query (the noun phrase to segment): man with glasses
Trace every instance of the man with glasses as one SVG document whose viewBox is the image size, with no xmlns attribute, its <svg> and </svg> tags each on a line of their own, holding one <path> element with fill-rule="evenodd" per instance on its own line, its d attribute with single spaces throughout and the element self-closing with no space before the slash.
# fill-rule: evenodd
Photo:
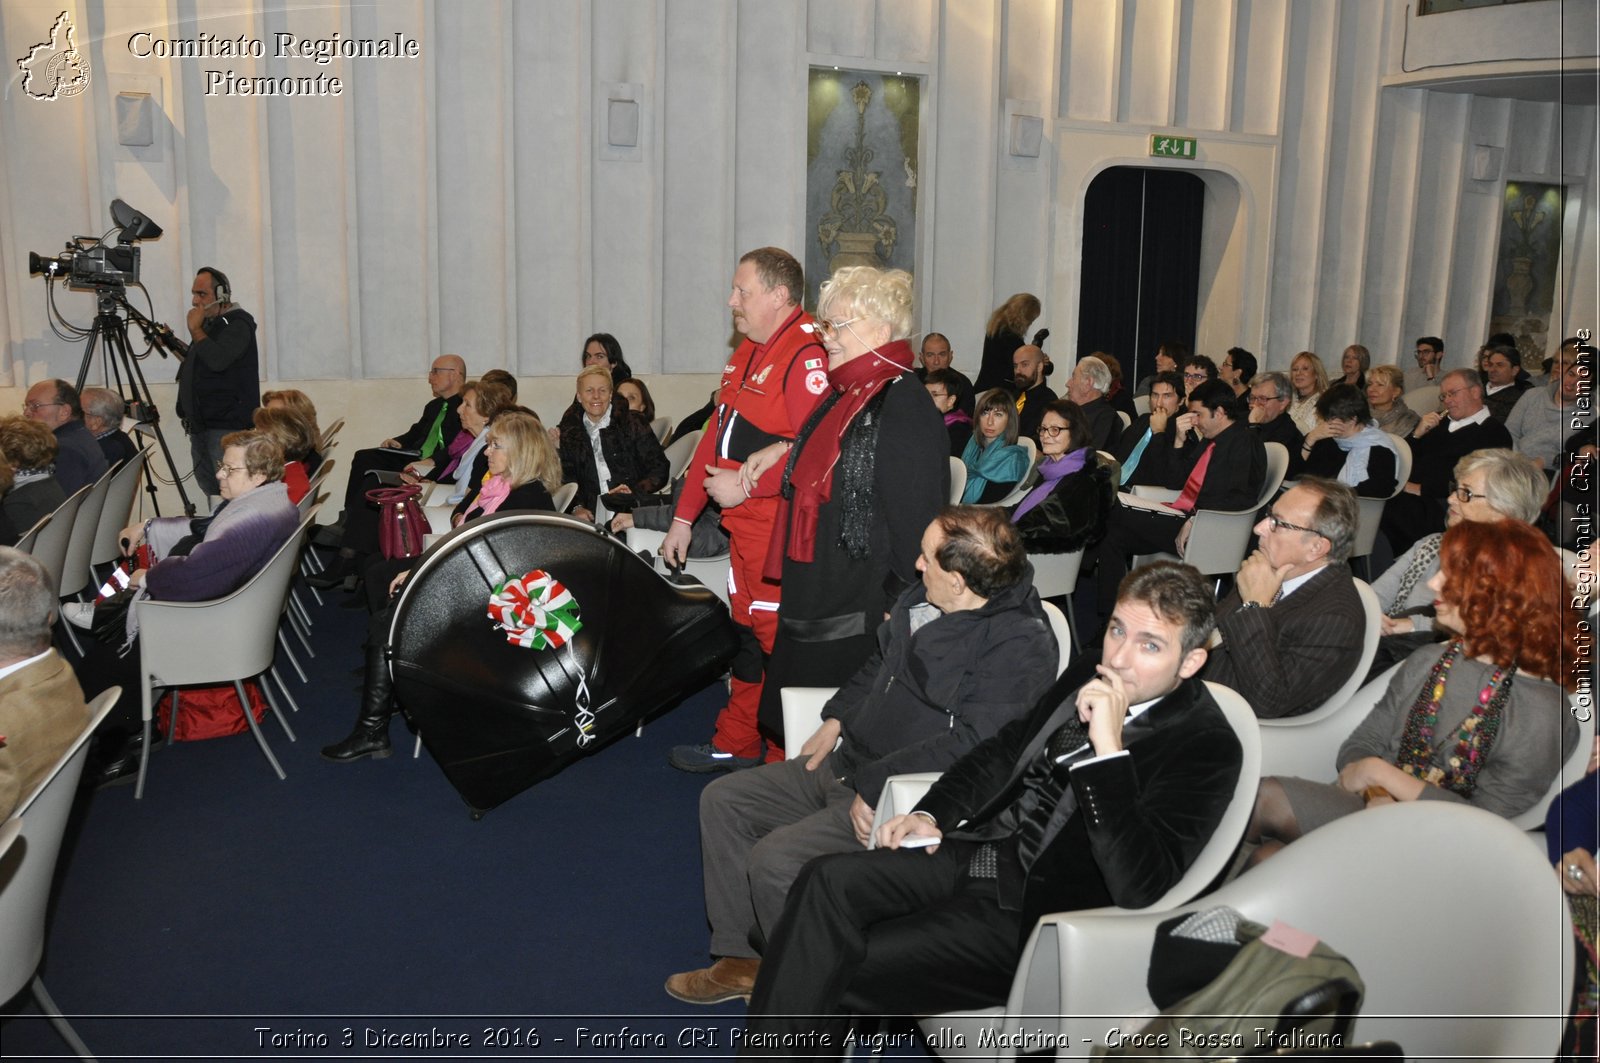
<svg viewBox="0 0 1600 1063">
<path fill-rule="evenodd" d="M 1260 546 L 1242 563 L 1230 594 L 1219 604 L 1217 626 L 1222 641 L 1211 650 L 1202 678 L 1229 686 L 1242 695 L 1261 719 L 1299 715 L 1313 709 L 1349 678 L 1360 662 L 1367 621 L 1347 564 L 1359 520 L 1358 500 L 1350 487 L 1334 481 L 1308 476 L 1277 499 L 1254 529 Z"/>
<path fill-rule="evenodd" d="M 964 412 L 970 420 L 975 410 L 975 393 L 972 381 L 964 374 L 953 368 L 953 350 L 947 338 L 939 332 L 929 332 L 923 338 L 919 355 L 920 366 L 914 372 L 926 384 L 929 374 L 938 371 L 951 373 L 955 381 L 955 409 Z"/>
<path fill-rule="evenodd" d="M 1406 369 L 1404 373 L 1404 386 L 1407 391 L 1436 384 L 1441 369 L 1445 348 L 1443 340 L 1435 336 L 1425 336 L 1416 339 L 1414 355 L 1417 365 L 1415 369 Z"/>
<path fill-rule="evenodd" d="M 55 436 L 58 448 L 54 476 L 69 497 L 79 489 L 95 482 L 108 468 L 106 457 L 84 423 L 79 394 L 70 383 L 59 379 L 49 379 L 35 384 L 27 392 L 23 406 L 25 416 L 50 428 Z"/>
<path fill-rule="evenodd" d="M 753 767 L 766 760 L 783 760 L 783 752 L 775 742 L 764 747 L 757 723 L 765 664 L 776 637 L 780 584 L 764 577 L 766 557 L 782 502 L 773 491 L 754 496 L 739 487 L 739 468 L 750 455 L 775 442 L 791 443 L 829 389 L 826 352 L 818 340 L 822 330 L 800 306 L 804 291 L 803 269 L 793 256 L 777 247 L 762 247 L 742 255 L 733 276 L 728 304 L 734 329 L 744 338 L 725 366 L 704 436 L 688 463 L 672 526 L 660 549 L 668 565 L 681 566 L 688 556 L 693 523 L 712 499 L 725 503 L 721 519 L 730 543 L 729 599 L 732 616 L 740 635 L 740 649 L 732 665 L 729 701 L 718 716 L 711 742 L 673 747 L 667 759 L 673 767 L 690 772 L 710 773 Z M 781 461 L 765 474 L 778 479 L 784 470 Z"/>
<path fill-rule="evenodd" d="M 1204 355 L 1190 354 L 1183 359 L 1179 370 L 1185 385 L 1185 395 L 1192 394 L 1199 385 L 1220 379 L 1218 370 L 1213 360 Z"/>
<path fill-rule="evenodd" d="M 1256 375 L 1250 382 L 1249 397 L 1250 408 L 1249 424 L 1263 442 L 1277 442 L 1285 447 L 1291 458 L 1286 478 L 1293 479 L 1297 475 L 1304 438 L 1298 426 L 1287 413 L 1293 400 L 1293 390 L 1285 373 L 1273 371 Z"/>
<path fill-rule="evenodd" d="M 378 447 L 358 450 L 353 457 L 338 531 L 319 535 L 318 542 L 324 545 L 337 545 L 345 538 L 345 523 L 351 520 L 364 521 L 369 508 L 364 493 L 376 485 L 367 473 L 379 471 L 400 472 L 409 462 L 446 454 L 450 441 L 462 430 L 459 415 L 461 392 L 466 381 L 465 360 L 454 354 L 444 354 L 434 359 L 426 377 L 433 394 L 417 421 L 404 432 L 381 442 Z M 329 586 L 343 582 L 354 591 L 354 552 L 341 555 L 341 562 L 318 577 L 318 585 Z M 367 541 L 365 533 L 350 536 L 352 541 Z M 376 509 L 371 509 L 372 523 L 376 522 Z"/>
<path fill-rule="evenodd" d="M 1440 397 L 1443 411 L 1426 412 L 1408 438 L 1414 460 L 1409 480 L 1400 492 L 1386 504 L 1380 529 L 1396 557 L 1425 535 L 1444 530 L 1446 499 L 1456 462 L 1475 450 L 1512 447 L 1511 435 L 1503 424 L 1493 419 L 1485 403 L 1481 379 L 1474 369 L 1457 369 L 1440 376 Z"/>
<path fill-rule="evenodd" d="M 222 437 L 235 431 L 252 429 L 253 411 L 260 405 L 259 360 L 254 317 L 233 303 L 230 281 L 221 271 L 209 266 L 198 269 L 191 289 L 191 307 L 185 320 L 192 341 L 186 352 L 179 354 L 177 411 L 190 440 L 195 483 L 209 498 L 221 494 L 214 470 L 222 458 Z"/>
</svg>

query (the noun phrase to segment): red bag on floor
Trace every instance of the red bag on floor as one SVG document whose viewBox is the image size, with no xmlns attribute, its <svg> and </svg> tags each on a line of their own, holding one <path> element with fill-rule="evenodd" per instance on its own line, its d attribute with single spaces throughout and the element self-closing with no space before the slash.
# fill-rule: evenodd
<svg viewBox="0 0 1600 1063">
<path fill-rule="evenodd" d="M 195 741 L 237 734 L 248 729 L 240 708 L 238 696 L 232 684 L 209 687 L 184 688 L 179 691 L 181 709 L 173 737 L 175 741 Z M 244 684 L 255 720 L 259 723 L 268 709 L 261 690 L 255 680 L 246 680 Z M 167 731 L 174 691 L 168 691 L 158 704 L 156 712 L 157 724 L 164 735 Z"/>
</svg>

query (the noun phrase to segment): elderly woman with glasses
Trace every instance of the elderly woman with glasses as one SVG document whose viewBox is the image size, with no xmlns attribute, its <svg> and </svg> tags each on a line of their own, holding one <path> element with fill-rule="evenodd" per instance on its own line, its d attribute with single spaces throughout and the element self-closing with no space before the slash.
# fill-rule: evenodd
<svg viewBox="0 0 1600 1063">
<path fill-rule="evenodd" d="M 204 601 L 232 594 L 265 566 L 299 526 L 299 515 L 282 480 L 285 461 L 281 446 L 267 433 L 249 430 L 222 437 L 223 456 L 215 471 L 222 501 L 205 524 L 184 517 L 155 518 L 123 529 L 120 538 L 124 553 L 133 558 L 142 546 L 148 546 L 154 563 L 130 573 L 130 586 L 137 589 L 126 615 L 125 638 L 116 646 L 90 642 L 77 673 L 89 697 L 116 684 L 124 693 L 103 728 L 97 779 L 102 785 L 136 772 L 142 723 L 137 667 L 138 601 L 146 597 L 161 601 Z M 78 627 L 92 629 L 96 607 L 93 603 L 70 603 L 63 607 L 63 618 Z"/>
<path fill-rule="evenodd" d="M 515 510 L 554 510 L 551 492 L 558 485 L 561 469 L 548 433 L 537 417 L 530 413 L 513 410 L 502 413 L 487 430 L 486 454 L 489 476 L 476 494 L 459 505 L 451 523 L 458 527 L 478 517 Z M 389 725 L 393 715 L 392 680 L 388 664 L 388 637 L 393 618 L 394 602 L 416 559 L 399 559 L 374 565 L 367 572 L 368 600 L 373 612 L 365 644 L 366 660 L 363 693 L 354 727 L 346 738 L 322 749 L 323 758 L 342 763 L 370 757 L 381 759 L 390 755 Z"/>
<path fill-rule="evenodd" d="M 1437 623 L 1451 636 L 1447 645 L 1422 647 L 1406 659 L 1377 705 L 1337 751 L 1335 783 L 1276 777 L 1263 779 L 1246 839 L 1261 845 L 1252 858 L 1258 862 L 1317 827 L 1380 802 L 1428 800 L 1463 802 L 1510 819 L 1530 808 L 1545 794 L 1579 739 L 1578 723 L 1567 709 L 1567 692 L 1578 684 L 1577 610 L 1570 606 L 1562 563 L 1539 532 L 1518 522 L 1466 522 L 1443 533 L 1439 569 L 1429 582 L 1438 606 Z"/>
<path fill-rule="evenodd" d="M 605 516 L 602 498 L 604 494 L 652 494 L 666 486 L 671 467 L 649 422 L 640 414 L 629 409 L 627 400 L 615 394 L 610 371 L 602 365 L 589 365 L 579 372 L 576 383 L 577 410 L 568 409 L 559 426 L 560 454 L 564 479 L 578 485 L 574 515 L 593 520 Z"/>
<path fill-rule="evenodd" d="M 973 431 L 961 455 L 967 470 L 967 483 L 961 499 L 962 504 L 993 503 L 1008 494 L 1027 472 L 1030 458 L 1026 450 L 1018 444 L 1019 426 L 1015 398 L 1004 389 L 996 388 L 984 393 L 977 402 Z"/>
<path fill-rule="evenodd" d="M 1091 444 L 1089 423 L 1078 406 L 1070 400 L 1058 400 L 1047 405 L 1040 426 L 1041 459 L 1038 467 L 1039 481 L 1011 511 L 1011 519 L 1021 535 L 1028 553 L 1068 553 L 1085 548 L 1102 537 L 1116 490 L 1109 467 L 1101 462 Z"/>
<path fill-rule="evenodd" d="M 781 688 L 786 685 L 839 686 L 851 677 L 876 647 L 875 633 L 901 591 L 917 578 L 922 534 L 948 495 L 948 437 L 934 404 L 912 371 L 912 285 L 909 273 L 849 266 L 836 272 L 821 289 L 817 320 L 828 358 L 829 393 L 803 426 L 792 448 L 781 442 L 756 452 L 730 484 L 707 482 L 713 498 L 726 508 L 739 503 L 744 492 L 778 490 L 785 501 L 766 560 L 767 572 L 782 579 L 783 600 L 777 635 L 764 682 L 759 721 L 769 735 L 782 735 Z M 782 475 L 762 482 L 761 473 L 782 461 Z"/>
<path fill-rule="evenodd" d="M 1549 487 L 1534 461 L 1512 450 L 1496 448 L 1471 452 L 1455 464 L 1453 485 L 1447 498 L 1446 530 L 1464 522 L 1516 522 L 1530 526 L 1537 519 Z M 1435 600 L 1429 582 L 1439 570 L 1440 547 L 1444 533 L 1434 533 L 1417 541 L 1371 584 L 1383 611 L 1379 649 L 1367 678 L 1373 678 L 1421 646 L 1437 641 L 1434 620 Z"/>
</svg>

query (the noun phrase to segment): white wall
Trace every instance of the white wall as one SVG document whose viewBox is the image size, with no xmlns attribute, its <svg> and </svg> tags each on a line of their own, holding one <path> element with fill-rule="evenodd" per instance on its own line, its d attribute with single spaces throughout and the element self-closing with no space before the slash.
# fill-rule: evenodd
<svg viewBox="0 0 1600 1063">
<path fill-rule="evenodd" d="M 1076 325 L 1082 197 L 1088 178 L 1109 164 L 1144 164 L 1151 131 L 1199 137 L 1201 171 L 1212 203 L 1199 331 L 1203 351 L 1241 343 L 1280 367 L 1302 346 L 1330 354 L 1357 340 L 1384 358 L 1423 333 L 1443 334 L 1462 358 L 1487 326 L 1500 183 L 1511 176 L 1568 184 L 1568 276 L 1556 334 L 1596 323 L 1595 107 L 1455 94 L 1428 87 L 1459 79 L 1473 48 L 1520 49 L 1522 72 L 1553 69 L 1565 47 L 1557 0 L 1505 8 L 1515 34 L 1470 30 L 1485 14 L 1408 17 L 1405 0 L 620 0 L 454 3 L 432 0 L 326 5 L 305 0 L 9 0 L 0 9 L 0 54 L 14 62 L 66 6 L 93 72 L 85 95 L 46 103 L 22 97 L 14 75 L 0 106 L 0 403 L 43 375 L 75 375 L 82 346 L 50 335 L 40 280 L 25 276 L 26 251 L 56 252 L 65 236 L 102 230 L 114 195 L 149 213 L 167 232 L 145 246 L 144 271 L 160 319 L 181 323 L 190 276 L 203 263 L 229 271 L 242 304 L 259 314 L 266 377 L 305 385 L 334 416 L 372 434 L 412 415 L 428 360 L 445 350 L 464 354 L 473 370 L 507 366 L 535 390 L 533 406 L 558 410 L 585 334 L 613 331 L 670 412 L 697 406 L 732 341 L 724 299 L 736 254 L 766 242 L 802 250 L 807 68 L 815 62 L 925 76 L 919 231 L 919 323 L 948 333 L 961 366 L 974 367 L 989 310 L 1019 289 L 1040 295 L 1057 360 L 1070 360 Z M 165 38 L 215 34 L 375 37 L 400 31 L 420 42 L 420 59 L 259 60 L 139 59 L 126 46 L 140 28 Z M 328 73 L 344 79 L 340 98 L 267 99 L 206 95 L 205 69 L 234 68 L 241 76 Z M 160 117 L 154 146 L 118 145 L 112 105 L 120 90 L 151 92 Z M 1042 116 L 1046 142 L 1037 160 L 1008 154 L 1010 113 Z M 638 103 L 638 145 L 609 145 L 605 120 L 613 98 Z M 1425 44 L 1445 67 L 1429 80 L 1408 69 Z M 90 296 L 62 293 L 60 305 L 78 323 L 90 318 Z M 172 380 L 172 362 L 144 364 L 156 384 Z M 1482 157 L 1498 160 L 1484 181 L 1471 176 Z"/>
</svg>

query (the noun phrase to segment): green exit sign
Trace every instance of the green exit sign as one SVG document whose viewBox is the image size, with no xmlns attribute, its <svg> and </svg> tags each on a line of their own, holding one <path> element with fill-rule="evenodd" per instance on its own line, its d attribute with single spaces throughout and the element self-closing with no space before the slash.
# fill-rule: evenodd
<svg viewBox="0 0 1600 1063">
<path fill-rule="evenodd" d="M 1156 134 L 1151 134 L 1149 155 L 1159 157 L 1170 157 L 1192 159 L 1197 158 L 1197 142 L 1195 138 Z"/>
</svg>

